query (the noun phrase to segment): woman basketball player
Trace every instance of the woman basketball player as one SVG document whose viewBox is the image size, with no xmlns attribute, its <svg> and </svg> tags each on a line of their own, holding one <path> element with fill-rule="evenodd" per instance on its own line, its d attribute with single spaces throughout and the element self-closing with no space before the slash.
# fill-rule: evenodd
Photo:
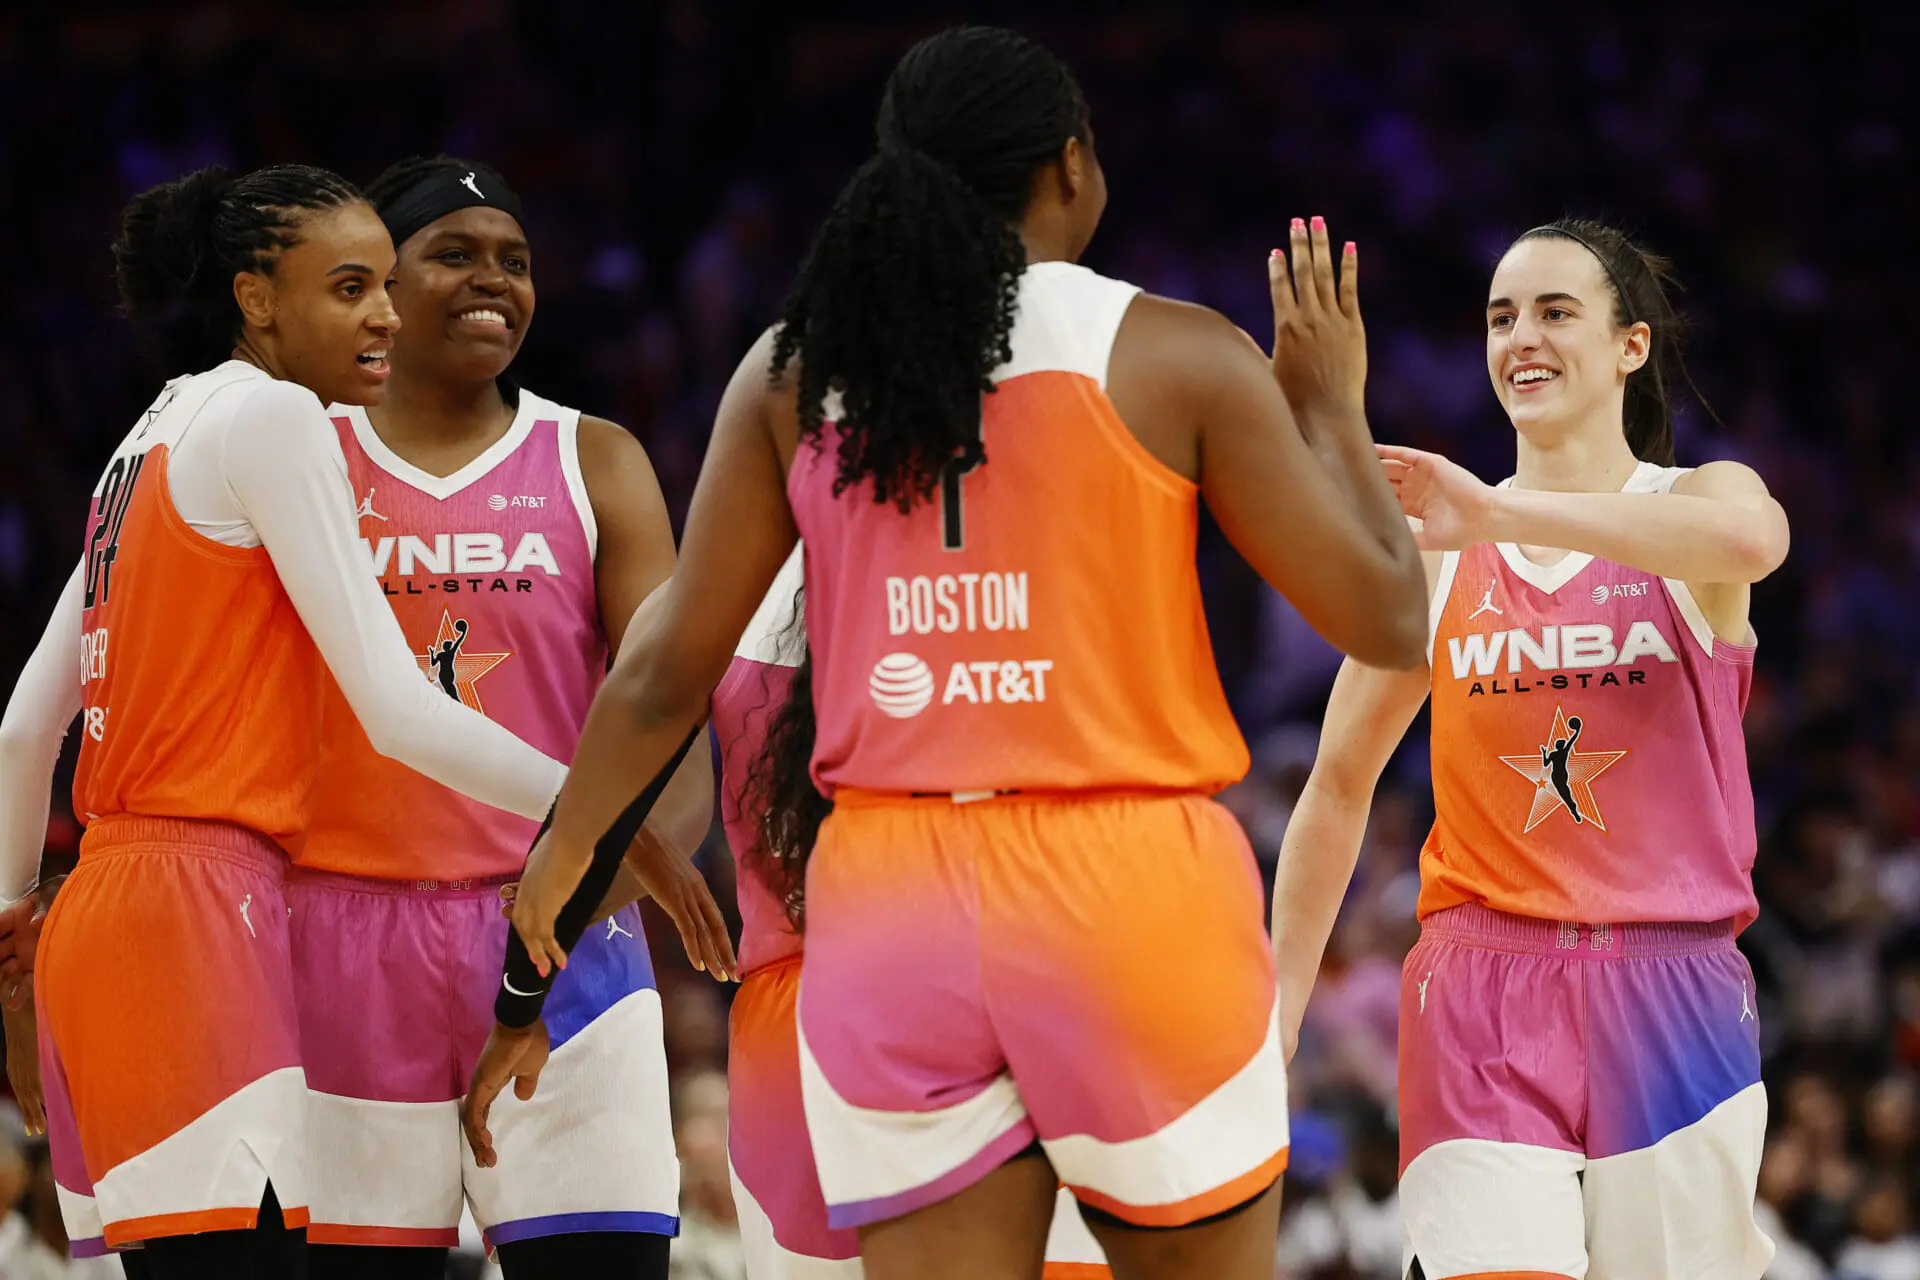
<svg viewBox="0 0 1920 1280">
<path fill-rule="evenodd" d="M 806 1130 L 796 1026 L 801 959 L 801 873 L 828 807 L 811 779 L 810 764 L 816 733 L 804 631 L 801 551 L 796 547 L 746 631 L 711 703 L 722 771 L 722 812 L 735 861 L 742 929 L 743 974 L 731 1009 L 728 1066 L 731 1102 L 728 1131 L 730 1163 L 749 1280 L 857 1280 L 862 1275 L 856 1231 L 831 1228 Z M 1058 1193 L 1046 1249 L 1045 1280 L 1097 1280 L 1110 1274 L 1068 1191 Z"/>
<path fill-rule="evenodd" d="M 136 318 L 183 322 L 211 369 L 170 382 L 114 454 L 94 495 L 83 556 L 6 712 L 2 869 L 14 897 L 30 884 L 40 852 L 51 774 L 62 734 L 77 712 L 83 729 L 74 801 L 87 826 L 79 863 L 47 916 L 36 950 L 15 909 L 10 946 L 35 963 L 43 1081 L 67 1230 L 83 1251 L 146 1242 L 129 1267 L 156 1276 L 285 1276 L 306 1274 L 307 1102 L 293 1001 L 283 867 L 305 837 L 328 671 L 376 747 L 445 784 L 531 818 L 544 813 L 564 767 L 426 684 L 358 544 L 340 444 L 321 404 L 379 400 L 397 320 L 385 292 L 395 255 L 380 218 L 348 183 L 320 169 L 280 166 L 239 177 L 208 169 L 140 195 L 128 208 L 115 252 L 126 310 Z"/>
<path fill-rule="evenodd" d="M 1380 448 L 1406 514 L 1422 520 L 1432 582 L 1430 670 L 1386 673 L 1348 662 L 1335 683 L 1314 771 L 1285 837 L 1275 888 L 1274 931 L 1290 1045 L 1364 833 L 1371 792 L 1395 745 L 1431 693 L 1436 822 L 1420 858 L 1422 938 L 1405 962 L 1399 1038 L 1403 1205 L 1414 1258 L 1426 1278 L 1491 1275 L 1746 1280 L 1762 1275 L 1772 1250 L 1751 1217 L 1765 1116 L 1749 973 L 1733 938 L 1753 917 L 1754 818 L 1740 721 L 1753 665 L 1748 594 L 1786 555 L 1788 522 L 1756 474 L 1734 462 L 1675 468 L 1667 392 L 1677 351 L 1667 265 L 1604 225 L 1567 220 L 1523 234 L 1497 266 L 1486 307 L 1488 373 L 1518 435 L 1516 476 L 1494 488 L 1432 453 Z"/>
<path fill-rule="evenodd" d="M 501 1140 L 519 1156 L 492 1170 L 467 1165 L 456 1105 L 489 1026 L 507 928 L 499 910 L 500 886 L 516 877 L 537 824 L 468 800 L 379 756 L 345 707 L 329 704 L 311 828 L 287 885 L 301 1040 L 316 1122 L 330 1135 L 311 1161 L 313 1275 L 441 1277 L 467 1199 L 509 1276 L 663 1276 L 679 1198 L 658 998 L 634 896 L 583 940 L 547 1008 L 554 1055 L 539 1099 L 504 1103 Z M 332 409 L 366 540 L 409 645 L 442 690 L 559 758 L 570 754 L 592 695 L 639 602 L 672 572 L 675 550 L 666 507 L 643 448 L 623 428 L 546 400 L 502 380 L 535 316 L 532 256 L 516 195 L 490 167 L 442 156 L 399 162 L 366 189 L 398 249 L 392 295 L 399 318 L 385 400 L 367 410 L 343 404 Z M 733 962 L 723 918 L 685 854 L 705 837 L 712 810 L 711 761 L 690 758 L 651 824 L 675 849 L 651 836 L 640 843 L 656 898 L 678 919 L 694 961 L 725 978 Z"/>
<path fill-rule="evenodd" d="M 1253 859 L 1236 823 L 1209 797 L 1248 766 L 1212 664 L 1194 561 L 1200 495 L 1240 550 L 1335 643 L 1374 663 L 1413 665 L 1421 652 L 1421 562 L 1375 458 L 1363 415 L 1364 353 L 1351 251 L 1338 284 L 1324 223 L 1294 223 L 1292 279 L 1278 251 L 1269 266 L 1280 314 L 1274 361 L 1214 312 L 1152 297 L 1076 266 L 1106 200 L 1082 97 L 1065 66 L 1008 30 L 963 27 L 923 40 L 893 70 L 878 117 L 878 150 L 839 196 L 790 294 L 780 326 L 749 353 L 724 396 L 677 569 L 654 616 L 639 623 L 587 718 L 574 777 L 523 878 L 514 924 L 535 969 L 563 962 L 562 905 L 601 875 L 608 827 L 686 739 L 797 537 L 803 534 L 819 788 L 834 800 L 806 878 L 807 945 L 798 1039 L 806 1112 L 831 1226 L 858 1228 L 866 1271 L 879 1280 L 1037 1276 L 1059 1183 L 1072 1187 L 1121 1275 L 1270 1276 L 1287 1118 L 1272 974 Z M 492 1160 L 485 1106 L 538 1043 L 530 1009 L 503 999 L 468 1102 L 469 1141 Z"/>
</svg>

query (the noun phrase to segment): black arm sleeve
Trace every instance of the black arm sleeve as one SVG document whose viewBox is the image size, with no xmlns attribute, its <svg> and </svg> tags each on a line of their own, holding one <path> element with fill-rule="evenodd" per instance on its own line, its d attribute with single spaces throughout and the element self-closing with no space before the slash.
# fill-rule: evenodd
<svg viewBox="0 0 1920 1280">
<path fill-rule="evenodd" d="M 555 940 L 570 954 L 582 935 L 594 910 L 609 891 L 626 852 L 703 727 L 697 726 L 663 768 L 596 843 L 593 858 L 577 889 L 560 911 L 555 924 Z M 558 974 L 540 977 L 517 931 L 509 928 L 503 979 L 494 1007 L 497 1022 L 511 1028 L 527 1027 L 540 1017 L 547 992 Z M 552 811 L 538 833 L 543 836 L 552 822 Z"/>
</svg>

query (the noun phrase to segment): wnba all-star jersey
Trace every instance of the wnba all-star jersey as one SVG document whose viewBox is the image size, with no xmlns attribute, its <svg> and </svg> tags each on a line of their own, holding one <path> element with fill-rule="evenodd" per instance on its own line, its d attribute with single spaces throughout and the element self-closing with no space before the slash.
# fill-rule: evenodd
<svg viewBox="0 0 1920 1280">
<path fill-rule="evenodd" d="M 318 414 L 323 410 L 311 392 L 235 359 L 206 372 L 170 381 L 115 451 L 92 494 L 84 544 L 85 570 L 81 645 L 82 733 L 73 791 L 74 807 L 85 822 L 121 814 L 226 822 L 261 832 L 289 850 L 297 849 L 309 812 L 325 665 L 283 586 L 266 548 L 223 545 L 191 528 L 174 503 L 168 477 L 172 452 L 192 429 L 219 430 L 241 413 Z"/>
<path fill-rule="evenodd" d="M 1031 264 L 1020 279 L 1010 361 L 993 373 L 994 392 L 981 398 L 984 464 L 948 467 L 936 497 L 903 515 L 861 484 L 836 494 L 837 444 L 832 427 L 797 451 L 787 488 L 803 544 L 818 737 L 812 770 L 824 794 L 842 785 L 882 792 L 1135 789 L 1214 792 L 1244 776 L 1249 757 L 1215 671 L 1196 569 L 1198 486 L 1162 465 L 1134 438 L 1105 393 L 1110 350 L 1137 288 L 1061 261 Z"/>
<path fill-rule="evenodd" d="M 721 761 L 720 802 L 722 819 L 735 864 L 738 903 L 742 922 L 739 955 L 743 974 L 801 952 L 802 940 L 792 927 L 784 906 L 765 885 L 750 861 L 761 845 L 760 812 L 747 795 L 751 772 L 764 747 L 770 721 L 784 703 L 805 652 L 804 616 L 797 596 L 802 582 L 802 547 L 797 545 L 744 632 L 728 670 L 712 697 L 711 718 Z"/>
<path fill-rule="evenodd" d="M 463 468 L 446 477 L 433 476 L 399 458 L 382 442 L 361 408 L 337 406 L 332 410 L 359 505 L 359 532 L 427 683 L 493 719 L 550 757 L 570 761 L 589 704 L 606 671 L 607 649 L 598 610 L 594 568 L 596 528 L 577 457 L 578 413 L 522 390 L 515 418 L 505 435 Z M 376 753 L 337 687 L 329 685 L 325 709 L 321 764 L 309 839 L 298 861 L 302 866 L 379 879 L 456 881 L 518 872 L 539 824 L 468 798 Z"/>
<path fill-rule="evenodd" d="M 1522 916 L 1588 923 L 1734 920 L 1742 929 L 1758 911 L 1750 876 L 1757 841 L 1741 721 L 1751 680 L 1754 648 L 1717 639 L 1684 584 L 1579 553 L 1542 567 L 1504 543 L 1479 545 L 1445 555 L 1432 607 L 1432 774 L 1436 821 L 1421 854 L 1420 916 L 1470 901 Z M 1665 492 L 1683 471 L 1643 463 L 1625 487 L 1626 492 Z"/>
</svg>

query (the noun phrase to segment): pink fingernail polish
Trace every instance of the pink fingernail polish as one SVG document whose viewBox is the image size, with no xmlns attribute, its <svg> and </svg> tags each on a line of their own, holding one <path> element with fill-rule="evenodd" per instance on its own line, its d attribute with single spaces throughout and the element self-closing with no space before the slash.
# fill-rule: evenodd
<svg viewBox="0 0 1920 1280">
<path fill-rule="evenodd" d="M 1357 254 L 1357 247 L 1354 241 L 1349 241 L 1345 243 L 1344 250 L 1345 254 L 1351 256 Z"/>
<path fill-rule="evenodd" d="M 1275 248 L 1270 251 L 1270 257 L 1277 259 L 1283 257 L 1283 252 L 1280 248 Z"/>
<path fill-rule="evenodd" d="M 1291 226 L 1293 230 L 1298 231 L 1305 229 L 1305 223 L 1303 219 L 1297 217 L 1292 220 Z"/>
<path fill-rule="evenodd" d="M 1311 220 L 1312 229 L 1316 231 L 1324 231 L 1326 227 L 1324 218 L 1316 215 Z"/>
</svg>

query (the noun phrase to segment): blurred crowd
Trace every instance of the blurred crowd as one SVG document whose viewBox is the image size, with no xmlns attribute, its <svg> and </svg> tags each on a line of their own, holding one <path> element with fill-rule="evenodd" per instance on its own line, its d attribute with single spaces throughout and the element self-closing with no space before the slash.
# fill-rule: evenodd
<svg viewBox="0 0 1920 1280">
<path fill-rule="evenodd" d="M 1310 6 L 1114 6 L 1092 21 L 1061 5 L 822 5 L 800 11 L 738 0 L 336 3 L 81 3 L 0 14 L 0 233 L 13 248 L 0 384 L 0 680 L 19 668 L 77 551 L 86 497 L 106 452 L 168 374 L 114 315 L 108 245 L 118 208 L 135 191 L 204 164 L 310 160 L 364 182 L 394 157 L 444 149 L 488 160 L 515 182 L 528 208 L 540 307 L 517 372 L 530 387 L 625 423 L 648 447 L 677 518 L 684 513 L 721 385 L 772 315 L 808 234 L 867 147 L 881 77 L 913 37 L 961 15 L 1014 24 L 1053 46 L 1081 75 L 1113 201 L 1087 263 L 1160 292 L 1217 306 L 1259 339 L 1269 332 L 1264 258 L 1292 216 L 1320 213 L 1362 249 L 1375 435 L 1448 453 L 1491 480 L 1508 474 L 1513 445 L 1485 374 L 1481 312 L 1491 266 L 1516 233 L 1567 212 L 1621 221 L 1675 261 L 1689 291 L 1691 393 L 1679 426 L 1681 462 L 1734 457 L 1759 469 L 1794 521 L 1791 558 L 1753 597 L 1761 653 L 1746 722 L 1759 815 L 1761 916 L 1742 941 L 1756 971 L 1773 1116 L 1760 1195 L 1784 1280 L 1919 1280 L 1920 994 L 1920 568 L 1920 444 L 1899 425 L 1897 380 L 1920 326 L 1896 299 L 1920 279 L 1915 226 L 1920 112 L 1907 72 L 1920 54 L 1920 17 L 1894 12 L 1751 10 L 1728 22 L 1674 4 L 1573 29 L 1561 17 L 1413 21 L 1368 0 L 1320 13 Z M 1415 855 L 1431 814 L 1422 723 L 1390 769 L 1296 1063 L 1294 1148 L 1277 1267 L 1292 1280 L 1398 1275 L 1393 1064 L 1399 960 L 1414 937 Z M 1217 656 L 1256 755 L 1253 775 L 1225 797 L 1270 861 L 1307 772 L 1335 657 L 1209 527 L 1201 557 Z M 687 1193 L 675 1273 L 710 1280 L 741 1276 L 725 1167 L 725 990 L 687 969 L 671 930 L 656 931 Z M 719 896 L 730 902 L 730 870 L 717 834 L 703 855 Z M 49 851 L 70 858 L 76 830 L 58 814 Z"/>
</svg>

